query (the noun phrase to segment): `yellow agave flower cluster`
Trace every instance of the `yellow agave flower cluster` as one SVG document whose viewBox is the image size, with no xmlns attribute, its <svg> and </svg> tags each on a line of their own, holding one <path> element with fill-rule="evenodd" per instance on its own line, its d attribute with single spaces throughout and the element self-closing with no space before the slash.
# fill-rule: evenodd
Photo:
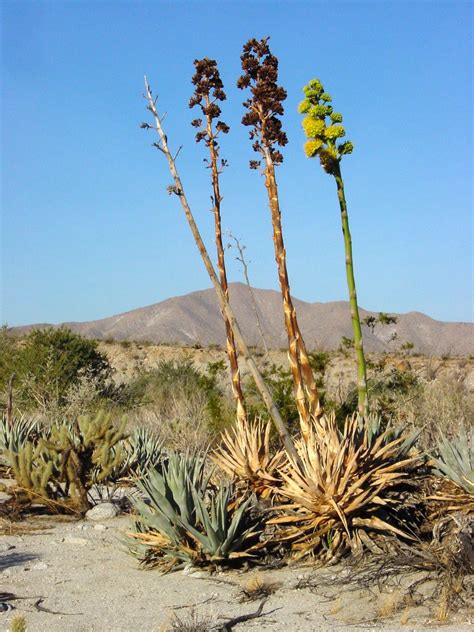
<svg viewBox="0 0 474 632">
<path fill-rule="evenodd" d="M 306 155 L 310 158 L 318 155 L 322 166 L 329 173 L 334 173 L 336 167 L 343 155 L 352 153 L 353 145 L 349 140 L 337 144 L 337 140 L 345 136 L 345 129 L 341 124 L 343 119 L 342 114 L 335 112 L 330 104 L 332 100 L 330 95 L 326 93 L 320 81 L 314 78 L 304 88 L 305 99 L 299 104 L 299 112 L 306 115 L 302 122 L 303 128 L 308 139 L 304 147 Z"/>
</svg>

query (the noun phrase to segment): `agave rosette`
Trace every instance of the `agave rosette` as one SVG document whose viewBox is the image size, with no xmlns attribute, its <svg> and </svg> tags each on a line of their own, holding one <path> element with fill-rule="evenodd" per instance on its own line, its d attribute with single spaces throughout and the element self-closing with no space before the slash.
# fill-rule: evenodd
<svg viewBox="0 0 474 632">
<path fill-rule="evenodd" d="M 430 462 L 434 469 L 434 473 L 438 478 L 436 492 L 428 497 L 428 501 L 434 501 L 438 506 L 433 515 L 445 512 L 460 511 L 470 513 L 474 511 L 474 426 L 469 433 L 463 427 L 458 438 L 450 440 L 442 435 L 438 444 L 437 457 L 433 457 Z"/>
<path fill-rule="evenodd" d="M 306 555 L 325 548 L 332 555 L 350 546 L 354 552 L 360 552 L 364 546 L 371 546 L 370 532 L 374 530 L 403 537 L 410 537 L 406 530 L 395 521 L 397 505 L 401 503 L 393 492 L 399 486 L 403 486 L 409 470 L 419 456 L 412 448 L 416 437 L 406 438 L 388 428 L 384 430 L 372 420 L 362 420 L 357 415 L 347 418 L 342 431 L 338 429 L 335 414 L 330 414 L 312 422 L 308 435 L 297 442 L 298 461 L 289 460 L 286 467 L 281 473 L 283 482 L 278 494 L 290 502 L 276 508 L 282 513 L 268 522 L 282 527 L 282 538 L 291 541 L 293 550 L 299 555 Z"/>
<path fill-rule="evenodd" d="M 244 485 L 261 498 L 266 498 L 280 485 L 279 470 L 284 464 L 286 457 L 283 450 L 273 453 L 270 444 L 271 424 L 259 418 L 249 422 L 238 418 L 232 429 L 223 431 L 221 445 L 212 453 L 211 457 L 216 464 L 239 483 Z"/>
<path fill-rule="evenodd" d="M 233 501 L 234 491 L 232 486 L 225 486 L 215 489 L 209 483 L 209 475 L 205 473 L 205 461 L 203 457 L 170 453 L 168 462 L 164 464 L 161 472 L 151 468 L 145 478 L 137 481 L 138 488 L 148 498 L 148 502 L 132 497 L 137 513 L 133 531 L 127 534 L 129 549 L 145 565 L 158 567 L 164 571 L 190 564 L 196 566 L 227 563 L 232 560 L 251 557 L 262 545 L 257 539 L 260 531 L 250 517 L 248 510 L 252 501 L 252 496 L 237 506 Z"/>
</svg>

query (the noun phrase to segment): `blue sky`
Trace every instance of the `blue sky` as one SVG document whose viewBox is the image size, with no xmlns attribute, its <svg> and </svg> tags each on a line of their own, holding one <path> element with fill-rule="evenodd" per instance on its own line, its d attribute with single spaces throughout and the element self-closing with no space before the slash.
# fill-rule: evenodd
<svg viewBox="0 0 474 632">
<path fill-rule="evenodd" d="M 217 59 L 228 96 L 222 116 L 232 130 L 222 141 L 222 154 L 231 164 L 222 176 L 223 224 L 246 243 L 251 280 L 254 286 L 277 289 L 270 219 L 262 176 L 247 167 L 253 156 L 247 130 L 240 125 L 244 94 L 235 88 L 243 43 L 249 38 L 271 35 L 270 46 L 280 61 L 280 82 L 288 91 L 284 124 L 289 140 L 278 176 L 292 294 L 306 301 L 346 300 L 343 246 L 334 180 L 302 154 L 301 116 L 296 112 L 303 84 L 317 76 L 332 95 L 335 109 L 343 113 L 348 136 L 356 149 L 343 163 L 353 240 L 359 301 L 364 308 L 391 312 L 422 311 L 440 320 L 471 320 L 473 316 L 472 189 L 472 5 L 468 2 L 395 2 L 239 1 L 17 2 L 2 1 L 2 114 L 2 216 L 1 321 L 11 325 L 97 319 L 210 286 L 177 199 L 165 193 L 171 179 L 162 155 L 150 147 L 153 137 L 138 127 L 147 117 L 143 95 L 143 76 L 146 72 L 163 111 L 167 111 L 166 128 L 171 147 L 183 146 L 178 163 L 186 191 L 207 244 L 214 255 L 209 176 L 203 165 L 204 147 L 195 143 L 190 121 L 196 114 L 188 109 L 194 58 L 207 56 Z M 231 280 L 242 280 L 240 269 L 229 250 L 228 267 Z"/>
</svg>

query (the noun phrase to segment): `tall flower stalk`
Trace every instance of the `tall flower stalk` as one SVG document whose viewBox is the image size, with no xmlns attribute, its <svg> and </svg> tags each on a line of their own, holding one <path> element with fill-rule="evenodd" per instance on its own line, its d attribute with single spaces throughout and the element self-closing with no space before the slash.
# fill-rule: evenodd
<svg viewBox="0 0 474 632">
<path fill-rule="evenodd" d="M 195 71 L 192 82 L 195 87 L 195 91 L 189 102 L 190 109 L 197 106 L 201 109 L 204 120 L 200 118 L 192 120 L 192 125 L 197 129 L 196 142 L 204 142 L 209 151 L 210 159 L 206 161 L 211 172 L 213 192 L 212 197 L 215 231 L 215 241 L 217 253 L 217 264 L 221 287 L 229 301 L 229 295 L 224 250 L 222 239 L 221 212 L 221 205 L 222 197 L 220 192 L 219 177 L 222 170 L 226 165 L 226 161 L 219 158 L 219 148 L 218 138 L 220 134 L 228 134 L 229 126 L 219 119 L 221 112 L 219 104 L 226 98 L 216 61 L 206 58 L 194 61 Z M 236 345 L 230 321 L 221 309 L 224 320 L 226 332 L 226 348 L 229 361 L 232 391 L 237 407 L 237 416 L 242 422 L 246 420 L 245 404 L 242 390 Z"/>
<path fill-rule="evenodd" d="M 310 416 L 319 417 L 321 413 L 318 391 L 310 365 L 307 351 L 297 321 L 296 311 L 291 298 L 286 261 L 286 254 L 283 237 L 277 183 L 275 173 L 275 166 L 283 163 L 283 157 L 278 148 L 287 144 L 287 137 L 282 128 L 280 117 L 284 111 L 282 103 L 287 97 L 285 89 L 278 85 L 278 60 L 270 51 L 267 38 L 260 40 L 251 39 L 244 46 L 241 60 L 243 73 L 237 84 L 240 89 L 250 88 L 251 96 L 243 104 L 247 111 L 242 120 L 243 125 L 251 127 L 249 135 L 253 143 L 253 150 L 260 154 L 264 164 L 264 174 L 271 214 L 275 254 L 283 303 L 285 324 L 287 332 L 289 349 L 288 355 L 293 378 L 295 396 L 302 432 L 306 436 L 309 426 Z M 262 160 L 252 160 L 249 165 L 253 169 L 259 169 Z"/>
<path fill-rule="evenodd" d="M 229 302 L 222 288 L 200 233 L 186 196 L 176 165 L 176 158 L 177 154 L 173 155 L 169 149 L 168 140 L 163 128 L 163 116 L 159 115 L 157 108 L 157 97 L 153 96 L 149 83 L 145 76 L 145 98 L 147 102 L 147 108 L 153 117 L 153 125 L 145 122 L 139 126 L 143 129 L 156 131 L 159 141 L 152 144 L 165 156 L 174 183 L 168 187 L 168 192 L 177 196 L 180 202 L 194 239 L 210 279 L 215 289 L 220 307 L 225 314 L 231 325 L 239 352 L 245 359 L 249 369 L 285 448 L 288 454 L 293 460 L 297 461 L 297 453 L 289 432 L 272 398 L 271 392 L 262 377 L 246 343 Z"/>
<path fill-rule="evenodd" d="M 347 206 L 341 169 L 341 161 L 343 156 L 353 152 L 353 144 L 349 141 L 337 142 L 346 135 L 342 124 L 342 114 L 335 112 L 330 104 L 332 100 L 331 96 L 325 92 L 320 80 L 313 79 L 304 88 L 305 99 L 300 103 L 299 108 L 300 113 L 305 115 L 302 125 L 308 140 L 305 144 L 305 153 L 310 158 L 318 156 L 323 169 L 335 178 L 340 209 L 345 251 L 346 273 L 351 312 L 351 316 L 358 373 L 358 409 L 360 414 L 366 418 L 368 412 L 368 403 L 366 367 L 354 272 L 352 245 Z"/>
</svg>

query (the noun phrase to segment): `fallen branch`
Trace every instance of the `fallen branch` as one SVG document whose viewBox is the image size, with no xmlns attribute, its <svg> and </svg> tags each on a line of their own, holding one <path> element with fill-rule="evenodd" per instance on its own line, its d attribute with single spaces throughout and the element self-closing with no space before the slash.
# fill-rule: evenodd
<svg viewBox="0 0 474 632">
<path fill-rule="evenodd" d="M 263 608 L 267 600 L 263 599 L 259 606 L 259 608 L 253 613 L 246 614 L 231 618 L 230 618 L 222 625 L 216 629 L 220 632 L 229 632 L 234 627 L 238 624 L 241 623 L 264 616 L 262 613 Z"/>
</svg>

